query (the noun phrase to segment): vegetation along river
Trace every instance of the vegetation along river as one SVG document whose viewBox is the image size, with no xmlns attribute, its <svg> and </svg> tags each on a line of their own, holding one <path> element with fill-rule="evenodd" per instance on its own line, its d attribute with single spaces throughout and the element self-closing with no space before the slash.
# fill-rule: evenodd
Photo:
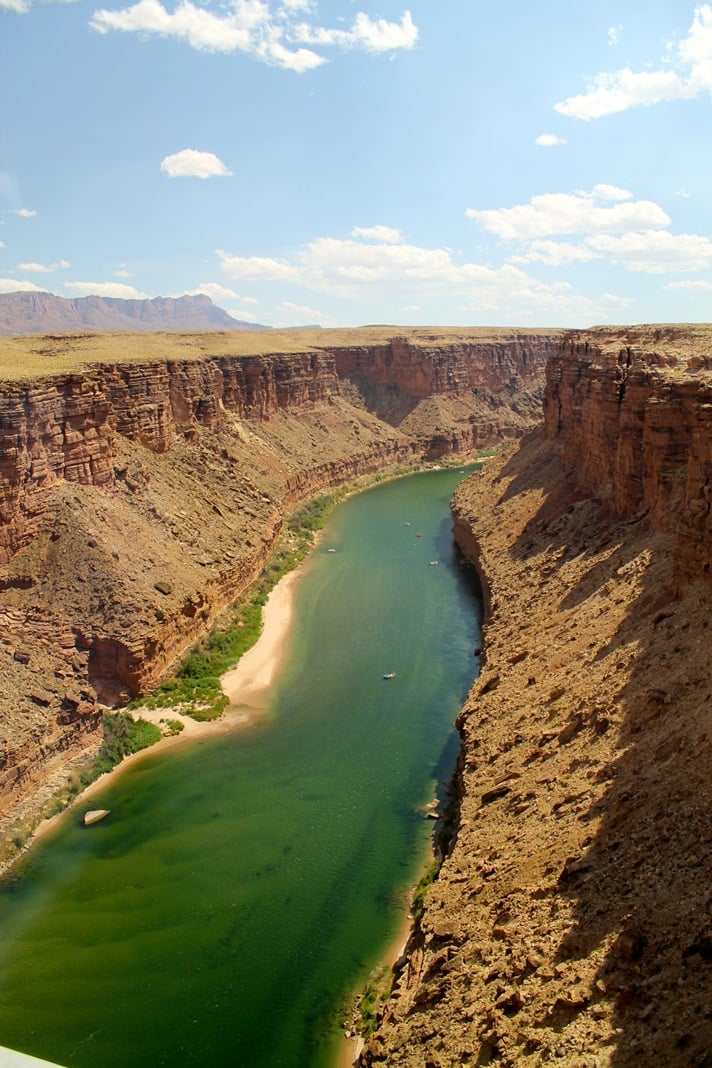
<svg viewBox="0 0 712 1068">
<path fill-rule="evenodd" d="M 56 831 L 39 841 L 0 889 L 0 1043 L 73 1068 L 156 1068 L 160 1066 L 320 1068 L 334 1062 L 340 1015 L 401 924 L 411 888 L 421 872 L 433 827 L 421 811 L 451 777 L 458 749 L 453 722 L 476 673 L 481 608 L 473 571 L 463 567 L 453 541 L 448 501 L 463 472 L 445 469 L 388 482 L 347 500 L 334 511 L 296 589 L 290 648 L 264 720 L 246 731 L 194 741 L 130 765 L 105 791 L 71 812 Z M 84 829 L 79 818 L 88 807 L 112 810 L 106 821 Z"/>
</svg>

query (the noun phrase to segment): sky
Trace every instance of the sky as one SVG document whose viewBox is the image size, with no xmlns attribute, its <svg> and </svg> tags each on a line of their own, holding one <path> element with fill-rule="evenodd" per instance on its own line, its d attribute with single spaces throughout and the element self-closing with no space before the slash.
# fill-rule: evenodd
<svg viewBox="0 0 712 1068">
<path fill-rule="evenodd" d="M 427 325 L 585 327 L 601 323 L 712 322 L 712 5 L 664 0 L 598 0 L 595 5 L 556 0 L 348 0 L 0 0 L 0 292 L 47 291 L 62 296 L 150 297 L 205 293 L 236 318 L 269 326 Z"/>
</svg>

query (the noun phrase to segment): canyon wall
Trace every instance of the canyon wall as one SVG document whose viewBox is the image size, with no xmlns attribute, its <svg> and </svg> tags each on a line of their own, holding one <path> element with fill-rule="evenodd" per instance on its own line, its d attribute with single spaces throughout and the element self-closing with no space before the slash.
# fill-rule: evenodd
<svg viewBox="0 0 712 1068">
<path fill-rule="evenodd" d="M 463 396 L 474 390 L 486 390 L 492 393 L 500 393 L 512 384 L 521 385 L 538 382 L 550 347 L 557 342 L 558 331 L 512 332 L 501 331 L 497 336 L 475 341 L 460 339 L 444 348 L 435 332 L 430 340 L 423 330 L 416 345 L 407 337 L 394 337 L 386 345 L 335 346 L 334 351 L 337 373 L 342 377 L 361 377 L 385 386 L 395 386 L 411 397 L 422 398 L 437 394 Z"/>
<path fill-rule="evenodd" d="M 602 329 L 569 335 L 548 364 L 544 424 L 459 486 L 453 502 L 454 536 L 481 576 L 486 605 L 482 669 L 457 720 L 463 744 L 458 774 L 455 830 L 395 978 L 393 991 L 358 1062 L 364 1066 L 537 1068 L 552 1061 L 573 1068 L 703 1067 L 712 1048 L 712 838 L 709 832 L 712 718 L 711 607 L 709 578 L 710 404 L 712 329 L 660 328 Z"/>
<path fill-rule="evenodd" d="M 559 338 L 555 333 L 509 333 L 493 342 L 492 332 L 421 337 L 392 340 L 380 329 L 371 354 L 362 330 L 350 350 L 347 334 L 288 337 L 285 351 L 242 353 L 235 335 L 165 335 L 159 342 L 177 357 L 143 360 L 140 353 L 154 340 L 126 335 L 39 338 L 27 342 L 26 366 L 38 370 L 21 378 L 16 367 L 22 338 L 8 342 L 8 375 L 0 387 L 0 796 L 6 820 L 48 779 L 62 778 L 69 758 L 80 757 L 98 736 L 102 709 L 154 688 L 183 652 L 207 631 L 223 609 L 251 585 L 269 558 L 286 514 L 307 497 L 363 475 L 517 436 L 540 419 L 540 412 L 516 407 L 516 396 L 541 394 L 545 356 Z M 383 396 L 410 387 L 416 392 L 405 418 L 382 419 Z M 359 393 L 346 375 L 351 350 L 358 351 L 359 375 L 373 387 Z M 91 350 L 93 362 L 52 375 L 58 360 L 71 364 L 73 340 L 78 352 Z M 383 364 L 390 349 L 398 355 L 389 377 Z M 487 381 L 487 403 L 470 383 Z"/>
<path fill-rule="evenodd" d="M 681 584 L 700 575 L 709 575 L 712 558 L 712 375 L 712 356 L 704 356 L 704 343 L 678 328 L 659 328 L 642 333 L 594 331 L 569 338 L 548 362 L 544 414 L 547 436 L 558 445 L 566 472 L 584 494 L 601 499 L 616 516 L 632 516 L 644 511 L 657 529 L 675 535 L 674 569 Z"/>
</svg>

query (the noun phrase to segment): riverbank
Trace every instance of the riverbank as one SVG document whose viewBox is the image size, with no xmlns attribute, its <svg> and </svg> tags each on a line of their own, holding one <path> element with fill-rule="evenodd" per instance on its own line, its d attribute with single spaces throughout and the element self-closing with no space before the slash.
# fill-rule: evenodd
<svg viewBox="0 0 712 1068">
<path fill-rule="evenodd" d="M 569 1068 L 595 1062 L 602 1068 L 635 1068 L 642 1064 L 705 1064 L 712 1036 L 709 1014 L 709 878 L 712 865 L 709 830 L 709 695 L 712 683 L 707 641 L 712 622 L 708 585 L 674 589 L 671 538 L 648 525 L 645 512 L 623 520 L 571 487 L 556 452 L 536 433 L 457 491 L 454 514 L 457 541 L 477 566 L 488 594 L 485 666 L 458 719 L 463 739 L 463 779 L 456 839 L 436 881 L 429 888 L 421 921 L 423 944 L 400 977 L 380 1027 L 358 1061 L 365 1068 L 417 1068 L 430 1061 L 435 1064 L 503 1063 L 532 1068 L 553 1059 Z"/>
<path fill-rule="evenodd" d="M 221 677 L 221 688 L 230 701 L 230 708 L 260 709 L 264 707 L 266 694 L 287 655 L 289 647 L 288 638 L 293 617 L 294 589 L 303 568 L 298 567 L 282 578 L 269 595 L 262 614 L 263 624 L 261 633 L 255 645 L 243 655 L 237 665 Z"/>
<path fill-rule="evenodd" d="M 266 712 L 267 693 L 288 651 L 288 635 L 293 616 L 294 592 L 302 567 L 298 566 L 282 578 L 271 591 L 262 613 L 262 629 L 256 642 L 243 656 L 235 667 L 221 677 L 221 687 L 231 703 L 219 719 L 199 721 L 175 708 L 138 706 L 131 714 L 152 723 L 164 730 L 168 723 L 180 723 L 181 729 L 175 733 L 167 733 L 152 745 L 127 757 L 84 789 L 61 811 L 41 820 L 27 838 L 21 850 L 0 865 L 0 877 L 7 873 L 34 844 L 51 832 L 71 813 L 108 787 L 129 767 L 150 756 L 199 739 L 246 729 Z"/>
<path fill-rule="evenodd" d="M 415 919 L 409 911 L 403 918 L 390 942 L 385 949 L 379 963 L 392 970 L 397 962 L 403 957 L 414 929 Z M 358 1059 L 365 1045 L 364 1041 L 360 1034 L 351 1033 L 345 1033 L 343 1041 L 339 1045 L 338 1056 L 334 1064 L 334 1068 L 354 1068 L 358 1063 Z"/>
</svg>

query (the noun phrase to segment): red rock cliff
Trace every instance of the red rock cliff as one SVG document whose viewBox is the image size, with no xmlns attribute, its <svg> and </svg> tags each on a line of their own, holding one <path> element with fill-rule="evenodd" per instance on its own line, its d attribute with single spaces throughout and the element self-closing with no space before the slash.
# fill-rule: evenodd
<svg viewBox="0 0 712 1068">
<path fill-rule="evenodd" d="M 680 352 L 680 328 L 633 329 L 624 332 L 603 329 L 570 336 L 547 364 L 544 409 L 546 434 L 559 448 L 564 467 L 581 491 L 602 500 L 616 516 L 632 516 L 644 510 L 657 528 L 675 536 L 674 560 L 677 579 L 682 582 L 711 572 L 712 550 L 712 356 L 704 356 L 704 342 L 689 328 Z"/>
</svg>

